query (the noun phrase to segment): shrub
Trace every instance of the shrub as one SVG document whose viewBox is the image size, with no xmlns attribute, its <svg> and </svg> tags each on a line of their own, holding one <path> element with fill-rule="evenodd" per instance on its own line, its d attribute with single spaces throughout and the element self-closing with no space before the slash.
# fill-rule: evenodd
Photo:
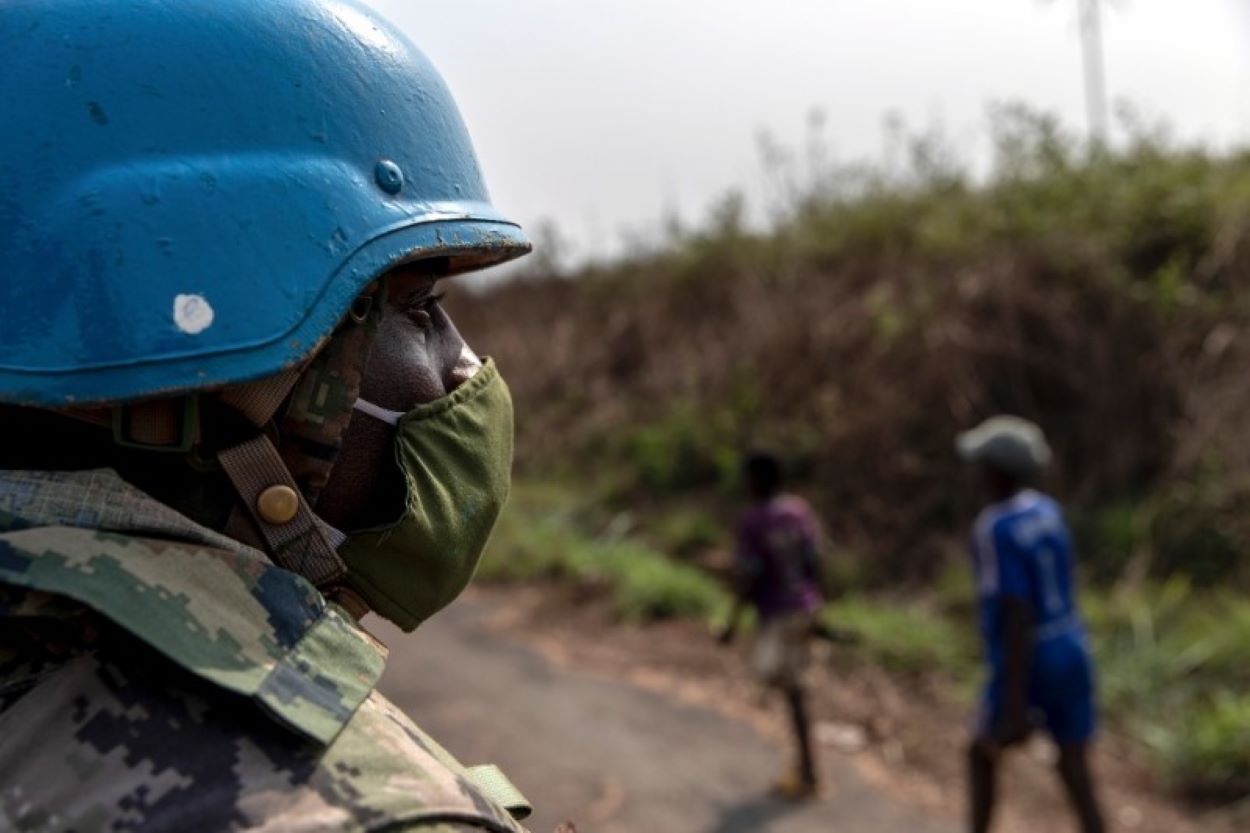
<svg viewBox="0 0 1250 833">
<path fill-rule="evenodd" d="M 895 670 L 910 672 L 936 672 L 955 675 L 969 675 L 974 673 L 977 652 L 975 646 L 975 626 L 970 622 L 959 625 L 914 602 L 851 596 L 830 604 L 824 612 L 824 620 L 831 627 L 849 632 L 857 640 L 854 650 L 874 662 Z"/>
<path fill-rule="evenodd" d="M 596 554 L 600 568 L 613 586 L 613 596 L 617 613 L 627 620 L 642 621 L 680 617 L 709 621 L 723 614 L 729 603 L 729 595 L 725 588 L 701 570 L 674 562 L 662 555 L 641 545 L 621 543 Z"/>
<path fill-rule="evenodd" d="M 1194 705 L 1182 720 L 1182 725 L 1177 731 L 1168 733 L 1162 743 L 1167 773 L 1183 790 L 1194 796 L 1209 799 L 1236 799 L 1250 794 L 1250 695 L 1222 692 L 1207 702 Z"/>
<path fill-rule="evenodd" d="M 606 532 L 594 536 L 587 532 L 594 516 L 580 504 L 573 492 L 556 487 L 518 484 L 492 539 L 477 576 L 481 581 L 557 579 L 609 588 L 616 612 L 624 619 L 639 621 L 676 617 L 710 619 L 723 614 L 730 596 L 714 578 L 692 566 L 677 563 L 638 540 L 617 535 L 610 523 Z"/>
<path fill-rule="evenodd" d="M 681 559 L 699 555 L 714 547 L 725 544 L 733 531 L 726 527 L 726 520 L 716 517 L 708 511 L 693 507 L 681 507 L 667 511 L 662 511 L 654 523 L 649 526 L 649 535 L 660 549 L 671 556 Z"/>
</svg>

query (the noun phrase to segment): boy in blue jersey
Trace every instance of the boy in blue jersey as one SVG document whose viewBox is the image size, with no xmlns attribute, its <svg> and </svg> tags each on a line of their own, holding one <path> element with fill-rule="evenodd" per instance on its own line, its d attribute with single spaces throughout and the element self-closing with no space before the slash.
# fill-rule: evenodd
<svg viewBox="0 0 1250 833">
<path fill-rule="evenodd" d="M 1035 725 L 1043 725 L 1059 747 L 1058 771 L 1085 833 L 1101 833 L 1105 828 L 1088 765 L 1088 748 L 1095 731 L 1093 672 L 1084 629 L 1076 608 L 1071 541 L 1062 512 L 1055 500 L 1026 487 L 1049 464 L 1050 452 L 1040 428 L 1024 419 L 997 416 L 957 438 L 959 456 L 978 466 L 991 504 L 982 511 L 975 524 L 972 546 L 982 632 L 989 672 L 976 734 L 969 750 L 971 829 L 976 833 L 988 832 L 995 803 L 997 767 L 1003 751 L 1026 740 Z"/>
</svg>

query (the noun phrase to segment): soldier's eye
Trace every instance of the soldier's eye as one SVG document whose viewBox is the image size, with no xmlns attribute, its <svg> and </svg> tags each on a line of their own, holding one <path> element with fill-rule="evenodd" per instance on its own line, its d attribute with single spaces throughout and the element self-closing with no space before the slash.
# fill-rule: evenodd
<svg viewBox="0 0 1250 833">
<path fill-rule="evenodd" d="M 409 318 L 420 328 L 429 328 L 433 322 L 433 315 L 445 295 L 441 293 L 437 294 L 426 294 L 412 299 L 408 302 L 406 312 Z"/>
</svg>

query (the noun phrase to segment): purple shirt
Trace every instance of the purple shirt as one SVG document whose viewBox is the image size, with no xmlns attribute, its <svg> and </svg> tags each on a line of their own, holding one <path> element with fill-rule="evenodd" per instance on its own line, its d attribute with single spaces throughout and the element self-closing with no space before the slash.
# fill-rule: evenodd
<svg viewBox="0 0 1250 833">
<path fill-rule="evenodd" d="M 749 582 L 749 597 L 762 621 L 793 613 L 817 611 L 824 604 L 819 584 L 817 560 L 819 545 L 818 527 L 810 507 L 802 498 L 784 495 L 748 508 L 740 517 L 737 530 L 737 558 L 739 567 Z"/>
</svg>

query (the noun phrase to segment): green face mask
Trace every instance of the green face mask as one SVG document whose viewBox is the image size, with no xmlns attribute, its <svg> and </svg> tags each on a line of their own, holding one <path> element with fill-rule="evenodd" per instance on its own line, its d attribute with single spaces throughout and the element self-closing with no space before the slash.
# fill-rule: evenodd
<svg viewBox="0 0 1250 833">
<path fill-rule="evenodd" d="M 487 359 L 482 369 L 448 396 L 405 413 L 392 412 L 361 400 L 355 410 L 396 425 L 396 458 L 407 484 L 406 512 L 395 525 L 352 534 L 340 552 L 348 568 L 348 584 L 378 613 L 409 631 L 457 598 L 472 577 L 509 492 L 513 449 L 513 410 L 509 391 L 492 360 Z"/>
</svg>

